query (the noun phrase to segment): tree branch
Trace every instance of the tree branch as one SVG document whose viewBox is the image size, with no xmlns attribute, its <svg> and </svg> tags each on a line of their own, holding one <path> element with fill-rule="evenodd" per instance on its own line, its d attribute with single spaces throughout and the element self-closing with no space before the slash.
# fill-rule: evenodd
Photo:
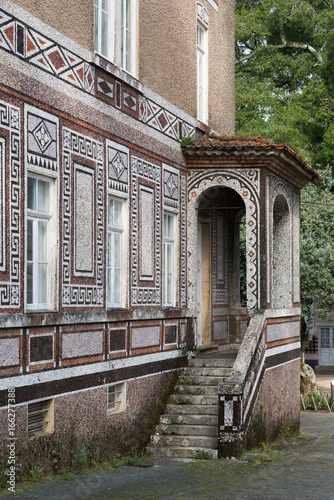
<svg viewBox="0 0 334 500">
<path fill-rule="evenodd" d="M 270 50 L 278 50 L 286 48 L 293 48 L 302 50 L 310 52 L 316 60 L 318 64 L 323 65 L 324 61 L 320 54 L 315 48 L 308 44 L 301 42 L 297 42 L 287 41 L 283 33 L 282 32 L 281 37 L 282 44 L 262 46 L 252 51 L 252 52 L 237 60 L 236 60 L 235 64 L 238 65 L 255 57 L 259 53 Z"/>
</svg>

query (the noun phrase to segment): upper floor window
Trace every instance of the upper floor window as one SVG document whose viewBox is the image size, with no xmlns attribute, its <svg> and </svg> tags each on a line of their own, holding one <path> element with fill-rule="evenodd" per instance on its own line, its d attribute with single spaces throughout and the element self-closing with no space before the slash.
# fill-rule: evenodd
<svg viewBox="0 0 334 500">
<path fill-rule="evenodd" d="M 136 0 L 121 0 L 121 68 L 130 73 L 135 74 L 136 31 Z"/>
<path fill-rule="evenodd" d="M 163 306 L 171 306 L 171 307 L 175 305 L 176 274 L 175 257 L 175 244 L 176 222 L 176 215 L 169 213 L 164 213 L 163 236 Z"/>
<path fill-rule="evenodd" d="M 124 239 L 125 225 L 124 209 L 125 201 L 119 198 L 110 197 L 108 209 L 108 250 L 107 281 L 107 305 L 110 307 L 125 307 L 125 293 L 126 271 L 126 251 Z"/>
<path fill-rule="evenodd" d="M 52 238 L 52 190 L 53 180 L 46 177 L 29 175 L 27 179 L 27 209 L 26 232 L 27 236 L 26 247 L 26 293 L 27 307 L 30 309 L 49 309 L 52 301 L 52 284 L 53 280 L 52 271 L 52 251 L 53 247 Z"/>
<path fill-rule="evenodd" d="M 95 0 L 95 51 L 106 58 L 113 62 L 127 72 L 133 75 L 136 73 L 136 33 L 137 9 L 136 0 Z"/>
<path fill-rule="evenodd" d="M 95 0 L 95 51 L 108 59 L 113 60 L 113 27 L 112 12 L 113 2 L 110 0 Z"/>
<path fill-rule="evenodd" d="M 208 122 L 207 121 L 207 95 L 208 91 L 207 82 L 208 79 L 207 74 L 207 31 L 199 22 L 197 25 L 197 118 L 204 123 Z"/>
</svg>

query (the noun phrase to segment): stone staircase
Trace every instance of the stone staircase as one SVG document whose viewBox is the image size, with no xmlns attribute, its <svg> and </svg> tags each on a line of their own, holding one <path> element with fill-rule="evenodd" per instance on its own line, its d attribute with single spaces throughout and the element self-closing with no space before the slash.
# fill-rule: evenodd
<svg viewBox="0 0 334 500">
<path fill-rule="evenodd" d="M 232 353 L 225 354 L 221 353 L 214 353 L 200 358 L 190 359 L 188 367 L 184 368 L 168 404 L 166 408 L 166 413 L 161 416 L 159 425 L 151 439 L 151 443 L 147 450 L 157 457 L 194 458 L 214 458 L 218 456 L 218 388 L 226 379 L 233 365 L 236 354 Z"/>
</svg>

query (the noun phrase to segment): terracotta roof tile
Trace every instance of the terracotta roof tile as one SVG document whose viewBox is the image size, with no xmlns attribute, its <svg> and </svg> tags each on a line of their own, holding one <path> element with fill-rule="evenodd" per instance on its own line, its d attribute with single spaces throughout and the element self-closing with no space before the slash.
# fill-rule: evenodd
<svg viewBox="0 0 334 500">
<path fill-rule="evenodd" d="M 273 149 L 286 151 L 289 154 L 308 172 L 319 180 L 322 180 L 322 176 L 312 167 L 311 167 L 303 156 L 299 155 L 291 148 L 285 144 L 276 144 L 273 139 L 269 139 L 258 136 L 232 136 L 222 135 L 206 134 L 200 141 L 196 141 L 184 148 L 185 153 L 193 151 L 220 150 L 230 151 L 233 150 L 249 150 L 253 149 L 257 151 L 263 150 L 267 151 Z"/>
</svg>

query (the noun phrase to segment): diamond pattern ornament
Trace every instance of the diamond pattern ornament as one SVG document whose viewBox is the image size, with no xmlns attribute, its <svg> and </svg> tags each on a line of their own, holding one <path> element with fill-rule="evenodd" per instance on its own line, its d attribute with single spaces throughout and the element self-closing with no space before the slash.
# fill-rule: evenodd
<svg viewBox="0 0 334 500">
<path fill-rule="evenodd" d="M 176 189 L 177 189 L 177 185 L 174 181 L 174 176 L 171 174 L 170 174 L 166 182 L 166 186 L 168 190 L 171 197 L 173 197 L 173 195 Z"/>
<path fill-rule="evenodd" d="M 97 82 L 97 87 L 98 91 L 102 93 L 108 97 L 113 98 L 113 84 L 107 81 L 102 78 L 98 77 Z"/>
<path fill-rule="evenodd" d="M 112 166 L 118 179 L 120 178 L 125 169 L 126 168 L 122 159 L 119 153 L 117 153 L 117 154 L 111 163 Z"/>
<path fill-rule="evenodd" d="M 48 148 L 52 141 L 52 139 L 44 122 L 42 120 L 39 125 L 32 132 L 35 139 L 38 145 L 42 152 L 43 154 L 47 148 Z"/>
<path fill-rule="evenodd" d="M 57 74 L 63 71 L 68 68 L 68 64 L 65 58 L 58 47 L 53 47 L 48 51 L 46 52 L 46 56 L 56 74 Z"/>
<path fill-rule="evenodd" d="M 137 100 L 132 96 L 131 95 L 124 92 L 124 96 L 123 100 L 124 106 L 134 111 L 136 111 L 136 108 Z"/>
</svg>

